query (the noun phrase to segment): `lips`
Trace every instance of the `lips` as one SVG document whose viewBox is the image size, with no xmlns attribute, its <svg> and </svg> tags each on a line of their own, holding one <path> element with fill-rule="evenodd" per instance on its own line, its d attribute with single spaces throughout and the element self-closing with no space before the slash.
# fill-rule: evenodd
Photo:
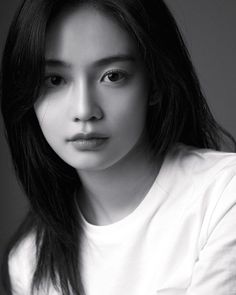
<svg viewBox="0 0 236 295">
<path fill-rule="evenodd" d="M 96 133 L 90 133 L 86 134 L 82 133 L 78 133 L 69 139 L 69 142 L 71 142 L 75 149 L 82 151 L 91 151 L 96 150 L 100 148 L 108 141 L 108 137 L 102 134 Z"/>
<path fill-rule="evenodd" d="M 108 137 L 102 134 L 98 133 L 79 133 L 75 135 L 70 138 L 69 141 L 88 140 L 97 139 L 108 139 Z"/>
</svg>

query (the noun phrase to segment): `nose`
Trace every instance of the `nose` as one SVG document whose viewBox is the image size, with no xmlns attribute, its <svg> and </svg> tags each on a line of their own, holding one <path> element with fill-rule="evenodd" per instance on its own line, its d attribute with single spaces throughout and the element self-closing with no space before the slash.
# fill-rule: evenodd
<svg viewBox="0 0 236 295">
<path fill-rule="evenodd" d="M 72 98 L 72 119 L 74 122 L 81 121 L 99 120 L 103 118 L 103 112 L 101 106 L 99 105 L 99 101 L 97 101 L 97 96 L 94 89 L 93 88 L 88 82 L 84 81 L 80 81 L 74 88 Z"/>
</svg>

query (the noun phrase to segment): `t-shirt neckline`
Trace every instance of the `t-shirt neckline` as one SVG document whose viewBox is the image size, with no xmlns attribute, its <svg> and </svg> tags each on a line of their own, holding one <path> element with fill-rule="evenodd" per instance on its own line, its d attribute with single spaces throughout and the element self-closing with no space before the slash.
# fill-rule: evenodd
<svg viewBox="0 0 236 295">
<path fill-rule="evenodd" d="M 97 237 L 101 237 L 104 235 L 114 234 L 114 232 L 118 233 L 120 231 L 124 232 L 130 228 L 130 226 L 146 216 L 149 210 L 152 210 L 154 204 L 152 203 L 160 202 L 166 193 L 161 184 L 163 177 L 167 174 L 168 166 L 168 160 L 170 151 L 166 153 L 159 171 L 156 176 L 153 182 L 142 201 L 139 204 L 132 212 L 120 220 L 110 224 L 104 225 L 95 225 L 87 221 L 80 210 L 79 211 L 81 218 L 84 231 L 87 236 Z"/>
</svg>

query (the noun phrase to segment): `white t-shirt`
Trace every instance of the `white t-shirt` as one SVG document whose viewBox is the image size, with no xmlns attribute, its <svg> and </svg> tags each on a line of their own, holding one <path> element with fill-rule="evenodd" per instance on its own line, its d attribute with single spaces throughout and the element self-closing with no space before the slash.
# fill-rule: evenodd
<svg viewBox="0 0 236 295">
<path fill-rule="evenodd" d="M 83 261 L 82 276 L 84 280 L 86 295 L 229 295 L 236 294 L 236 154 L 218 152 L 207 150 L 199 150 L 181 145 L 177 145 L 166 157 L 158 176 L 144 199 L 132 213 L 123 219 L 113 224 L 102 226 L 91 225 L 84 219 L 85 235 L 83 243 Z M 12 254 L 9 260 L 9 268 L 12 285 L 16 292 L 12 294 L 28 295 L 32 275 L 34 267 L 34 241 L 33 236 L 28 236 Z M 51 287 L 49 294 L 54 295 L 59 294 Z"/>
</svg>

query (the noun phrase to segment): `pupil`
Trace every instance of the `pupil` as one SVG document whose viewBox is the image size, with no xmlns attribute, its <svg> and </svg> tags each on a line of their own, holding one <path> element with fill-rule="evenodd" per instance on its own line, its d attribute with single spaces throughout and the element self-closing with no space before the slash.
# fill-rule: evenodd
<svg viewBox="0 0 236 295">
<path fill-rule="evenodd" d="M 60 83 L 60 78 L 55 76 L 51 78 L 51 83 L 54 85 L 59 85 Z"/>
<path fill-rule="evenodd" d="M 119 73 L 112 73 L 108 75 L 109 80 L 112 81 L 117 81 L 119 78 Z"/>
</svg>

